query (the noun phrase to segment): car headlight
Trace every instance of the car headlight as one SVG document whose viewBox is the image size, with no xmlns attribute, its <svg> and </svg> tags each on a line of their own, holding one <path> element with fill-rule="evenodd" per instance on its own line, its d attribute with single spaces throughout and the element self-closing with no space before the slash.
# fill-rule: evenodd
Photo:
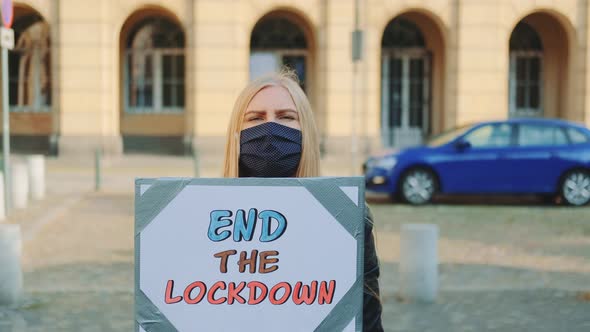
<svg viewBox="0 0 590 332">
<path fill-rule="evenodd" d="M 393 168 L 396 165 L 397 159 L 395 156 L 388 156 L 377 160 L 374 162 L 373 167 L 383 168 L 388 170 Z"/>
</svg>

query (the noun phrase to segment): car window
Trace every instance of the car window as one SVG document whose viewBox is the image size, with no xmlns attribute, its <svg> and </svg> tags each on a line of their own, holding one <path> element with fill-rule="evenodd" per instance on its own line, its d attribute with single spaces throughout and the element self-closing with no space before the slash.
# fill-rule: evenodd
<svg viewBox="0 0 590 332">
<path fill-rule="evenodd" d="M 587 136 L 580 130 L 576 128 L 571 128 L 571 127 L 566 129 L 571 143 L 574 144 L 581 144 L 590 142 L 590 138 Z"/>
<path fill-rule="evenodd" d="M 520 124 L 517 138 L 519 146 L 548 146 L 567 145 L 568 141 L 564 131 L 559 126 L 555 126 L 538 124 Z"/>
<path fill-rule="evenodd" d="M 472 147 L 506 147 L 510 145 L 511 130 L 511 126 L 508 124 L 488 124 L 490 125 L 485 125 L 474 130 L 466 135 L 465 134 L 464 140 L 470 143 Z"/>
<path fill-rule="evenodd" d="M 448 143 L 464 133 L 474 126 L 472 125 L 465 125 L 460 127 L 454 128 L 432 137 L 428 140 L 426 144 L 431 147 L 438 147 Z"/>
</svg>

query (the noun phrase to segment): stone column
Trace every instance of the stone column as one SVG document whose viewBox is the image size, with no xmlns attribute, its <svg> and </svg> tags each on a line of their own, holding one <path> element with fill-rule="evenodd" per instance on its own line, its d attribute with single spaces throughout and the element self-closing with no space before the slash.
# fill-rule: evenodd
<svg viewBox="0 0 590 332">
<path fill-rule="evenodd" d="M 60 128 L 59 155 L 89 155 L 99 148 L 107 155 L 122 153 L 122 142 L 119 130 L 119 91 L 120 87 L 117 58 L 117 40 L 110 20 L 112 7 L 108 1 L 59 0 L 59 44 L 60 50 L 58 60 L 60 64 L 59 75 L 59 86 Z"/>
</svg>

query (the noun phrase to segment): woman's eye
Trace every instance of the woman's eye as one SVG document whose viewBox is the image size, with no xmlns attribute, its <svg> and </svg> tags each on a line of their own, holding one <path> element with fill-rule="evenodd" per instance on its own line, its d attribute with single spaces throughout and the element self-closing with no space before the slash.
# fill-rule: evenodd
<svg viewBox="0 0 590 332">
<path fill-rule="evenodd" d="M 254 121 L 258 121 L 263 119 L 260 117 L 250 117 L 252 118 L 248 118 L 247 121 L 249 122 Z"/>
<path fill-rule="evenodd" d="M 279 119 L 291 120 L 295 120 L 295 117 L 293 116 L 283 116 Z"/>
</svg>

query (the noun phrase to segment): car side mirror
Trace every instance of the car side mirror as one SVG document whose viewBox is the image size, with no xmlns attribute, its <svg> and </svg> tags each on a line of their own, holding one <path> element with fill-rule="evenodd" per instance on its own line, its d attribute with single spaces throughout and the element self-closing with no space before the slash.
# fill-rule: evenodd
<svg viewBox="0 0 590 332">
<path fill-rule="evenodd" d="M 471 143 L 462 139 L 459 140 L 454 143 L 454 145 L 455 149 L 459 151 L 463 151 L 471 147 Z"/>
</svg>

